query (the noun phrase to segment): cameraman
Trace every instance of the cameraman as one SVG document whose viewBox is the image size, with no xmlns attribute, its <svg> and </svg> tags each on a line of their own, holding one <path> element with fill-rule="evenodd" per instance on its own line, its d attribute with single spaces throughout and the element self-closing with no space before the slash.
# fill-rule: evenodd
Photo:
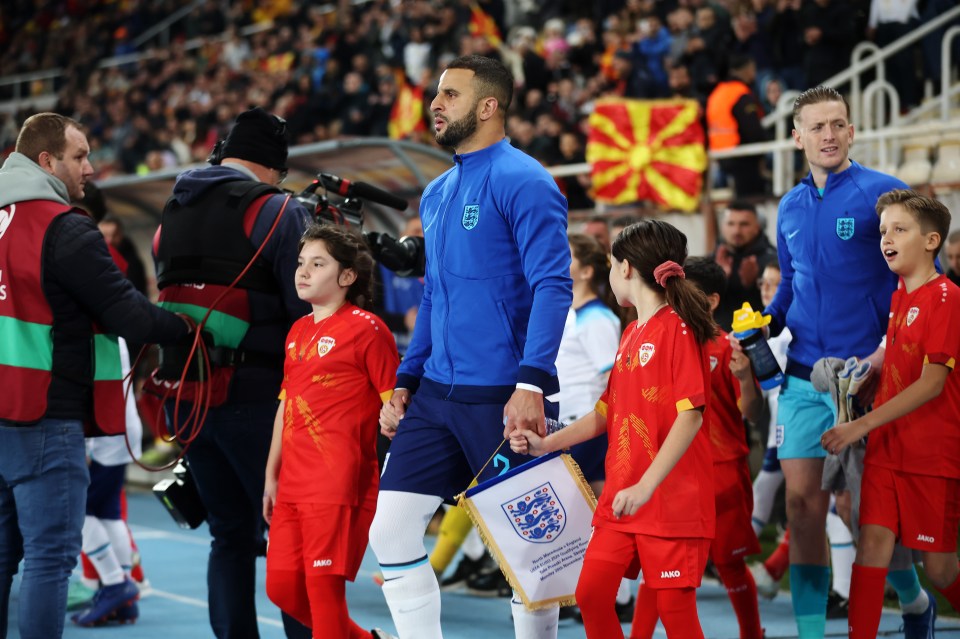
<svg viewBox="0 0 960 639">
<path fill-rule="evenodd" d="M 199 322 L 222 294 L 204 329 L 211 338 L 211 407 L 197 437 L 188 447 L 186 456 L 207 512 L 212 542 L 207 578 L 210 621 L 216 638 L 258 638 L 255 602 L 255 559 L 262 546 L 264 524 L 260 516 L 266 464 L 283 367 L 284 340 L 291 323 L 311 310 L 296 294 L 297 245 L 311 215 L 296 199 L 285 196 L 278 187 L 285 177 L 288 148 L 285 121 L 257 107 L 240 114 L 226 139 L 218 143 L 210 159 L 212 166 L 186 171 L 177 177 L 172 198 L 167 203 L 154 244 L 161 307 L 183 311 Z M 150 385 L 162 396 L 178 380 L 188 357 L 186 351 L 164 350 L 158 379 Z M 193 406 L 182 402 L 175 425 L 173 401 L 167 401 L 167 421 L 171 432 L 182 427 Z M 233 290 L 226 289 L 251 261 L 262 244 L 263 251 Z M 179 391 L 186 400 L 196 398 L 197 383 L 188 381 Z M 291 630 L 287 619 L 288 636 L 310 636 L 306 629 Z"/>
</svg>

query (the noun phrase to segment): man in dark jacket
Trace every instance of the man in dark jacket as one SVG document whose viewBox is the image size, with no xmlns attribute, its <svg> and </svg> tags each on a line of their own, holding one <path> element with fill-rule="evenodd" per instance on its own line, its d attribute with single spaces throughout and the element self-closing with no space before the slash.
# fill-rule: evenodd
<svg viewBox="0 0 960 639">
<path fill-rule="evenodd" d="M 776 251 L 763 231 L 756 208 L 753 204 L 743 201 L 733 201 L 724 211 L 720 227 L 721 238 L 714 253 L 714 259 L 723 269 L 727 277 L 727 287 L 720 304 L 714 313 L 715 319 L 726 331 L 730 331 L 733 312 L 748 301 L 755 310 L 760 310 L 763 305 L 757 281 L 759 275 L 767 265 L 777 263 Z"/>
<path fill-rule="evenodd" d="M 842 0 L 815 0 L 804 4 L 800 14 L 800 23 L 806 48 L 803 63 L 806 87 L 816 87 L 849 66 L 852 49 L 857 40 L 857 30 L 853 3 Z"/>
<path fill-rule="evenodd" d="M 219 639 L 258 638 L 255 598 L 255 561 L 263 541 L 262 500 L 266 463 L 283 370 L 282 357 L 289 325 L 311 309 L 297 297 L 294 279 L 298 256 L 298 242 L 310 217 L 306 208 L 277 189 L 286 174 L 287 146 L 285 121 L 256 107 L 239 115 L 227 138 L 218 144 L 211 158 L 212 166 L 184 171 L 176 180 L 173 196 L 166 205 L 154 246 L 161 306 L 188 313 L 198 322 L 210 311 L 204 330 L 213 338 L 210 410 L 195 439 L 188 446 L 186 456 L 205 507 L 213 541 L 208 566 L 209 615 L 214 634 Z M 179 423 L 174 423 L 174 400 L 167 402 L 169 427 L 185 440 L 198 428 L 185 423 L 198 389 L 194 381 L 180 387 Z M 168 381 L 151 386 L 163 395 L 186 364 L 186 352 L 166 352 L 163 359 L 176 364 L 160 374 Z M 251 262 L 252 266 L 234 287 L 230 286 Z"/>
<path fill-rule="evenodd" d="M 766 134 L 761 123 L 764 114 L 758 97 L 754 91 L 756 76 L 756 66 L 752 59 L 742 55 L 731 56 L 728 80 L 717 85 L 711 93 L 707 101 L 706 114 L 708 129 L 709 147 L 711 151 L 721 151 L 742 145 L 766 141 Z M 763 195 L 765 191 L 765 181 L 761 173 L 762 155 L 721 159 L 719 163 L 722 170 L 733 179 L 737 197 L 745 197 Z"/>
<path fill-rule="evenodd" d="M 85 459 L 84 434 L 118 434 L 125 428 L 118 343 L 112 333 L 137 342 L 174 342 L 186 338 L 190 326 L 180 317 L 152 306 L 117 269 L 93 220 L 68 202 L 82 200 L 85 184 L 92 174 L 87 140 L 78 123 L 55 113 L 40 113 L 25 120 L 15 149 L 0 169 L 0 383 L 5 398 L 0 403 L 0 628 L 5 635 L 11 582 L 21 559 L 26 560 L 19 593 L 19 636 L 25 639 L 50 639 L 62 636 L 69 576 L 79 556 L 89 476 Z M 123 583 L 101 589 L 80 619 L 96 621 L 131 605 L 137 597 L 137 588 L 128 578 Z"/>
</svg>

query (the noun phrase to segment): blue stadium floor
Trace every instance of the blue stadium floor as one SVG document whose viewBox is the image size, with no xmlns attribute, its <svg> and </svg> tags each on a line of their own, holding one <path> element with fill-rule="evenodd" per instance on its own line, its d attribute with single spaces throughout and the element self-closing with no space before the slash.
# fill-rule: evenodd
<svg viewBox="0 0 960 639">
<path fill-rule="evenodd" d="M 67 620 L 64 637 L 71 639 L 188 639 L 212 637 L 207 618 L 205 569 L 209 540 L 205 527 L 192 532 L 179 529 L 154 497 L 147 493 L 131 493 L 129 497 L 130 523 L 142 553 L 145 571 L 155 591 L 140 603 L 141 617 L 135 625 L 80 629 Z M 506 599 L 485 599 L 455 594 L 444 594 L 442 613 L 445 639 L 475 639 L 508 638 L 513 636 L 508 604 Z M 348 601 L 353 617 L 364 627 L 380 626 L 392 631 L 389 613 L 378 588 L 370 578 L 377 568 L 372 553 L 368 552 L 356 584 L 348 584 Z M 714 583 L 705 583 L 699 592 L 699 612 L 707 637 L 713 639 L 735 639 L 739 636 L 736 621 L 724 591 Z M 788 594 L 771 601 L 761 601 L 761 615 L 768 639 L 796 637 Z M 265 597 L 261 564 L 258 603 L 261 638 L 280 639 L 284 637 L 278 611 Z M 881 627 L 881 636 L 897 637 L 901 618 L 894 612 L 885 612 Z M 565 639 L 584 638 L 583 627 L 570 620 L 561 621 L 559 637 Z M 960 621 L 939 620 L 937 627 L 937 637 L 960 637 Z M 827 637 L 846 637 L 846 620 L 828 621 Z M 14 592 L 9 637 L 18 637 L 16 618 L 16 596 Z M 656 636 L 665 636 L 661 629 Z"/>
</svg>

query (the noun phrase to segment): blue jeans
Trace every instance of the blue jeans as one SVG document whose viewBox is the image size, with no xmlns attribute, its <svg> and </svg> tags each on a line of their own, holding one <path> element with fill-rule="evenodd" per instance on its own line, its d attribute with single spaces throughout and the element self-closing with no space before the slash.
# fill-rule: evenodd
<svg viewBox="0 0 960 639">
<path fill-rule="evenodd" d="M 186 456 L 201 498 L 207 509 L 209 529 L 213 538 L 208 564 L 207 583 L 210 623 L 217 639 L 255 639 L 259 637 L 255 605 L 256 559 L 263 546 L 262 501 L 266 463 L 270 445 L 277 402 L 228 405 L 210 409 L 199 435 L 189 446 Z M 180 415 L 186 417 L 192 407 L 184 402 L 180 407 Z M 168 425 L 172 422 L 172 406 L 167 404 Z"/>
<path fill-rule="evenodd" d="M 19 595 L 19 636 L 23 639 L 56 639 L 62 636 L 69 578 L 81 549 L 81 535 L 89 477 L 86 464 L 83 427 L 79 420 L 45 419 L 33 426 L 15 427 L 0 419 L 0 639 L 7 636 L 9 597 L 13 579 L 21 559 L 25 560 Z"/>
</svg>

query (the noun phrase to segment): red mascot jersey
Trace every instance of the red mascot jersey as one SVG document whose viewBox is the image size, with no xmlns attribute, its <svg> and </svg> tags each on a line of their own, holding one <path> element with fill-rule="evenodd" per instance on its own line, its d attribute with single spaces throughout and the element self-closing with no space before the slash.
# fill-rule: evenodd
<svg viewBox="0 0 960 639">
<path fill-rule="evenodd" d="M 633 515 L 615 519 L 611 505 L 617 492 L 638 482 L 662 446 L 680 411 L 706 407 L 709 388 L 709 367 L 705 353 L 680 317 L 669 307 L 664 307 L 642 326 L 634 322 L 624 333 L 607 388 L 597 405 L 597 411 L 607 417 L 608 450 L 605 462 L 606 484 L 595 513 L 594 524 L 627 532 L 665 537 L 713 538 L 715 523 L 714 492 L 712 479 L 713 463 L 706 416 L 703 425 L 678 463 L 654 492 L 652 498 Z"/>
<path fill-rule="evenodd" d="M 907 294 L 902 279 L 892 297 L 890 318 L 887 331 L 886 350 L 876 404 L 881 406 L 919 379 L 924 365 L 928 363 L 948 366 L 950 372 L 940 395 L 904 416 L 876 429 L 869 434 L 865 462 L 908 473 L 960 479 L 960 379 L 955 369 L 956 359 L 960 354 L 960 291 L 945 275 L 941 276 Z"/>
<path fill-rule="evenodd" d="M 285 400 L 278 501 L 298 503 L 322 503 L 352 505 L 375 504 L 378 482 L 376 446 L 379 412 L 382 404 L 392 393 L 399 359 L 394 339 L 390 331 L 378 317 L 347 302 L 331 316 L 315 323 L 312 314 L 299 319 L 288 334 L 281 398 Z"/>
</svg>

